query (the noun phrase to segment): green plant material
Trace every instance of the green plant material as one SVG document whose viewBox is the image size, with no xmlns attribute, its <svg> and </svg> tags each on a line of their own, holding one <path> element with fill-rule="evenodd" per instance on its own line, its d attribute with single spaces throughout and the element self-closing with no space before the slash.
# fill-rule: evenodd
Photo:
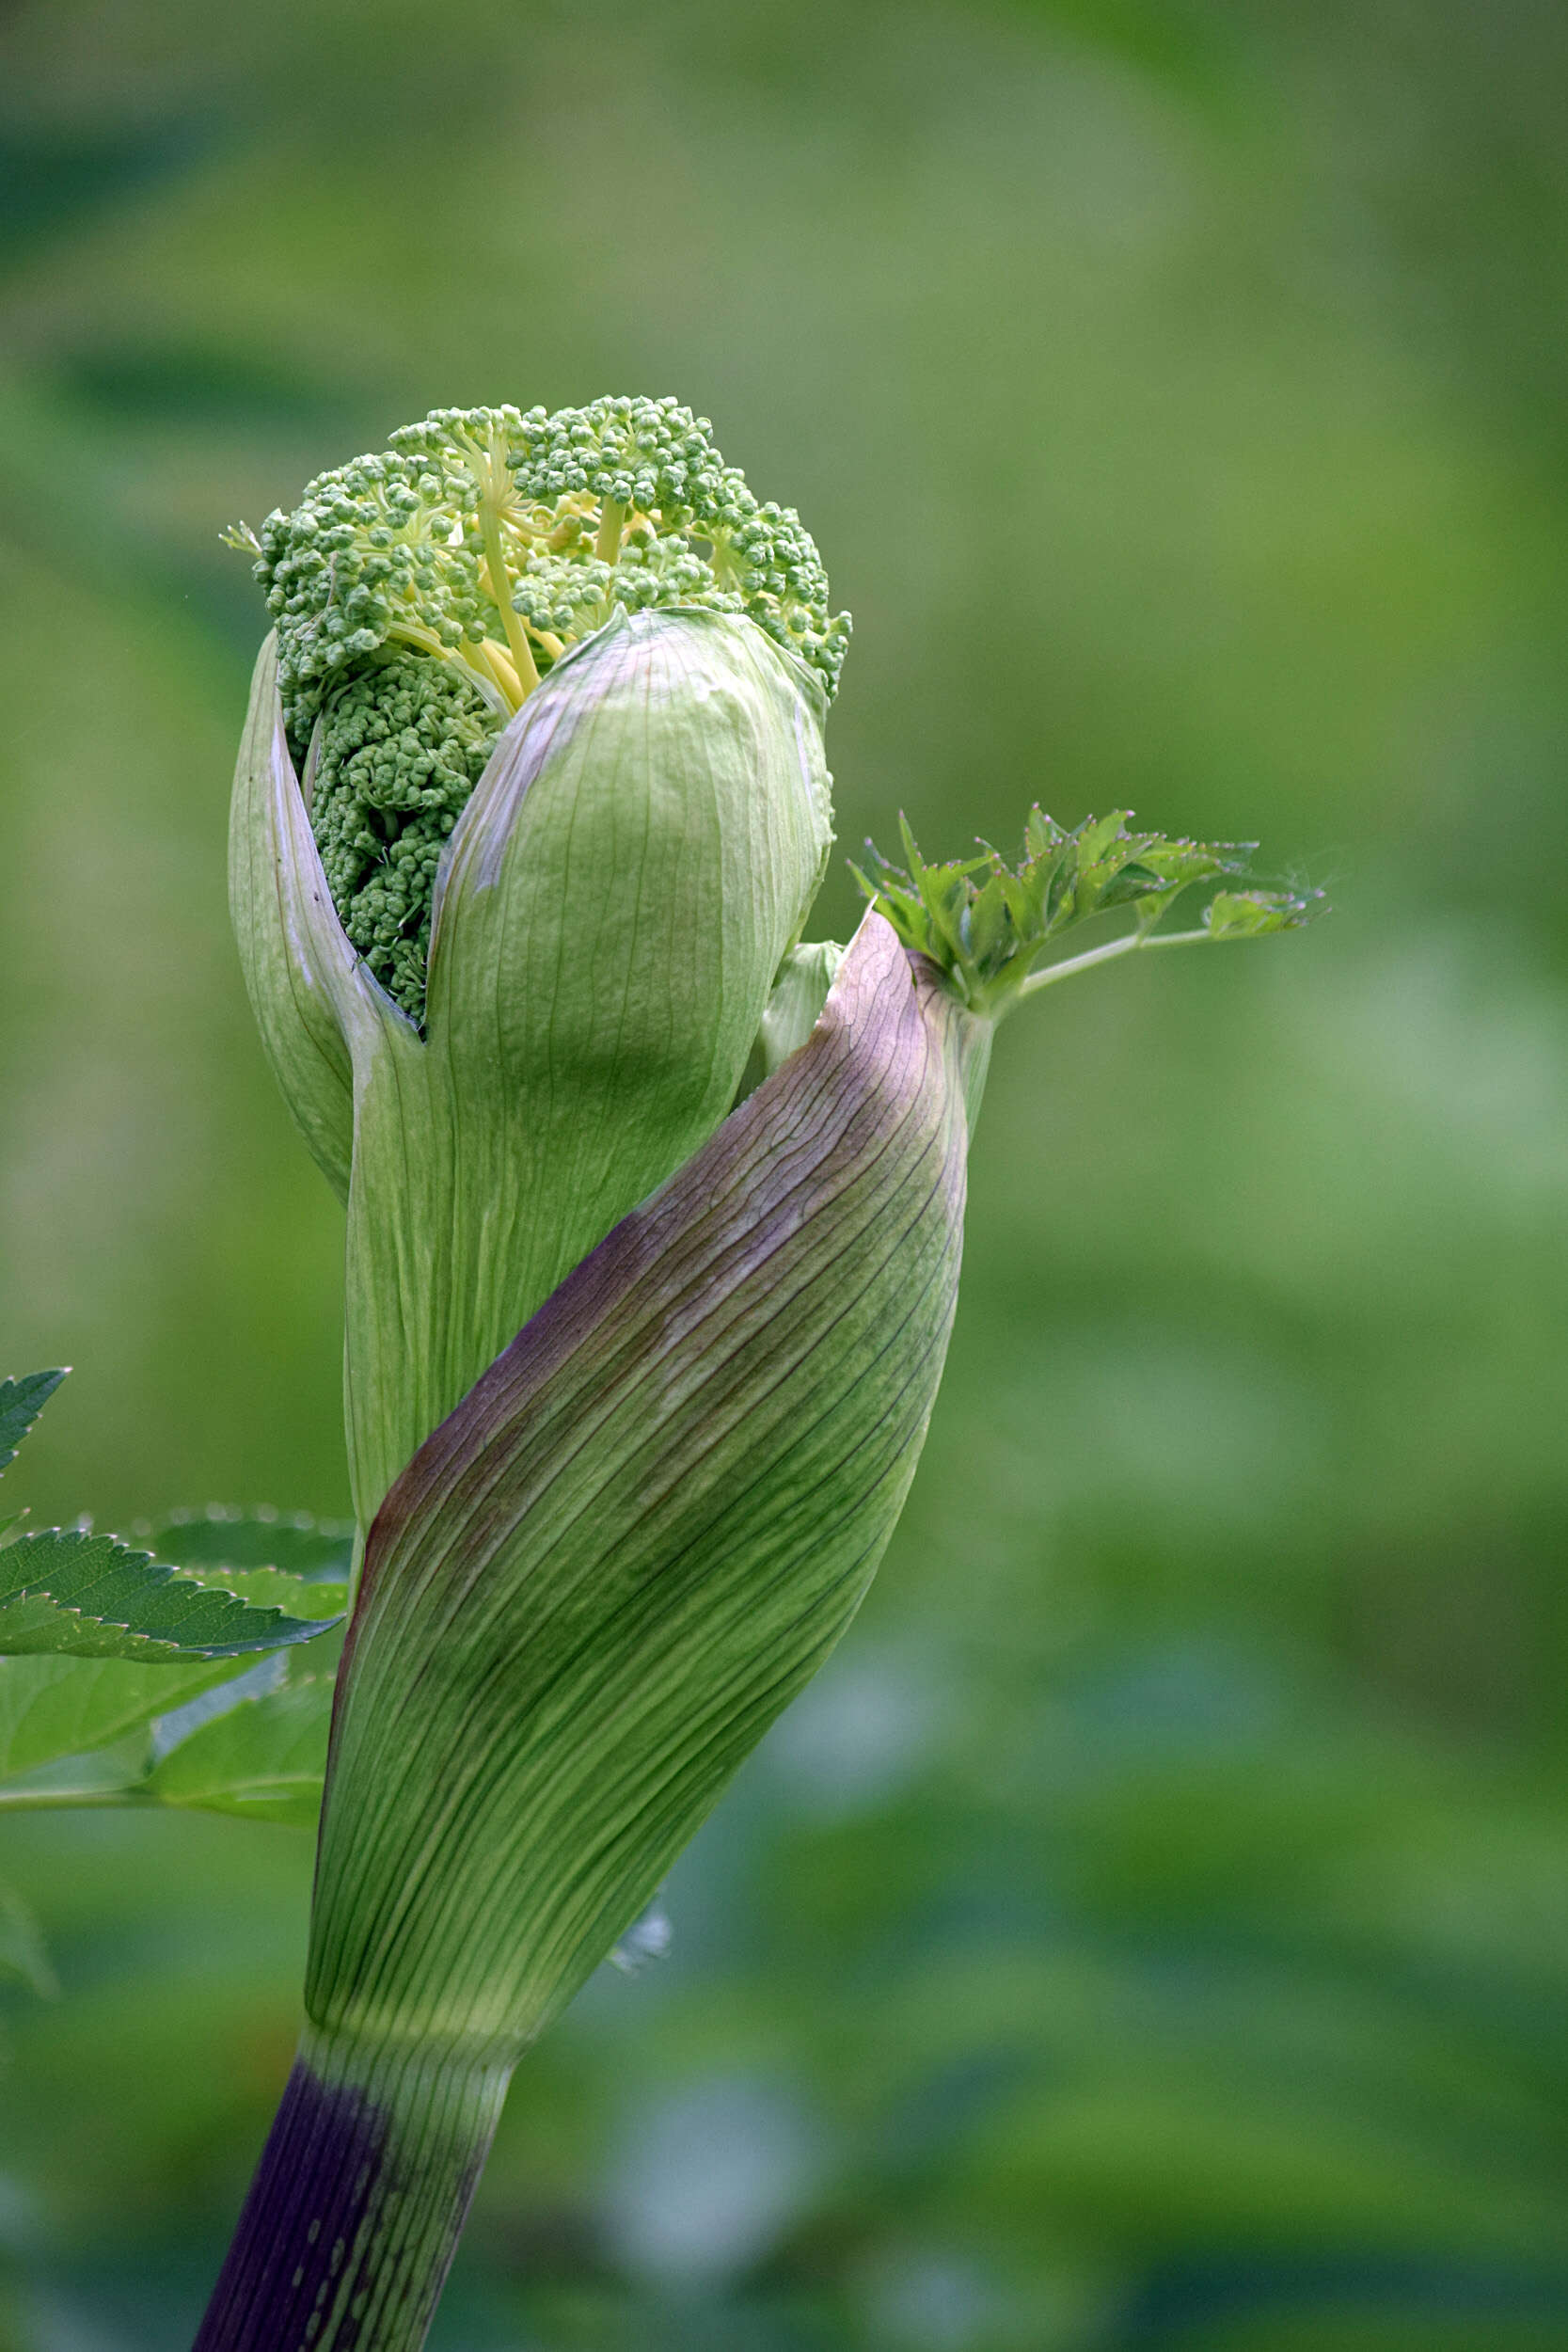
<svg viewBox="0 0 1568 2352">
<path fill-rule="evenodd" d="M 290 1615 L 302 1616 L 307 1609 L 323 1625 L 322 1636 L 312 1639 L 309 1653 L 312 1672 L 325 1650 L 330 1634 L 344 1624 L 350 1587 L 345 1565 L 332 1581 L 324 1577 L 307 1579 L 283 1569 L 266 1568 L 221 1571 L 221 1589 L 260 1609 L 276 1608 Z M 289 1654 L 306 1655 L 303 1645 L 288 1645 Z"/>
<path fill-rule="evenodd" d="M 1216 891 L 1197 930 L 1162 934 L 1156 928 L 1183 892 L 1245 875 L 1257 844 L 1202 844 L 1128 830 L 1129 811 L 1115 811 L 1067 831 L 1036 806 L 1026 821 L 1022 859 L 1012 868 L 987 844 L 975 858 L 942 865 L 927 865 L 906 820 L 900 820 L 907 867 L 896 867 L 867 843 L 868 871 L 852 868 L 866 898 L 891 921 L 907 946 L 934 962 L 961 1003 L 993 1022 L 1021 998 L 1073 971 L 1141 948 L 1253 937 L 1299 927 L 1322 909 L 1323 894 L 1310 891 Z M 1074 925 L 1122 909 L 1133 914 L 1133 930 L 1083 956 L 1037 968 L 1048 945 Z"/>
<path fill-rule="evenodd" d="M 0 1549 L 0 1810 L 164 1800 L 148 1790 L 148 1734 L 194 1700 L 222 1701 L 222 1685 L 242 1678 L 258 1652 L 277 1655 L 319 1638 L 325 1665 L 331 1663 L 327 1636 L 345 1612 L 353 1534 L 298 1515 L 212 1511 L 170 1518 L 158 1545 L 209 1574 L 193 1578 L 111 1537 L 49 1530 Z M 24 1436 L 29 1391 L 32 1414 L 63 1374 L 2 1384 Z M 292 1560 L 303 1573 L 264 1566 L 225 1568 L 225 1558 Z M 307 1799 L 286 1818 L 303 1818 L 313 1800 Z M 329 1673 L 309 1677 L 330 1686 Z"/>
<path fill-rule="evenodd" d="M 135 1803 L 197 1806 L 312 1827 L 319 1807 L 336 1661 L 323 1641 L 321 1665 L 293 1666 L 308 1654 L 299 1646 L 213 1661 L 203 1670 L 166 1663 L 144 1670 L 116 1663 L 38 1657 L 0 1660 L 0 1810 L 49 1810 Z M 263 1601 L 291 1581 L 272 1571 L 253 1571 L 235 1581 L 260 1589 L 244 1597 Z"/>
<path fill-rule="evenodd" d="M 911 969 L 888 926 L 868 914 L 808 1043 L 578 1267 L 409 1465 L 376 1518 L 345 1657 L 320 1858 L 307 2005 L 317 2031 L 358 2037 L 469 2036 L 493 2053 L 523 2045 L 636 1917 L 743 1756 L 819 1663 L 854 1613 L 898 1513 L 937 1386 L 955 1297 L 963 1199 L 965 1067 L 978 1026 Z"/>
<path fill-rule="evenodd" d="M 334 1689 L 331 1676 L 306 1676 L 275 1691 L 241 1700 L 214 1720 L 198 1727 L 156 1764 L 143 1786 L 149 1800 L 170 1806 L 203 1809 L 311 1829 L 319 1813 Z"/>
<path fill-rule="evenodd" d="M 304 1581 L 345 1585 L 352 1571 L 355 1534 L 352 1523 L 318 1520 L 306 1514 L 283 1515 L 272 1510 L 226 1510 L 214 1506 L 202 1513 L 173 1513 L 155 1523 L 145 1537 L 158 1558 L 210 1578 L 211 1571 L 222 1570 L 231 1588 L 256 1598 L 252 1586 L 232 1581 L 236 1573 L 268 1568 Z"/>
<path fill-rule="evenodd" d="M 301 2055 L 198 2345 L 293 2340 L 308 2313 L 317 2352 L 411 2352 L 421 2341 L 515 2059 L 638 1917 L 744 1756 L 830 1651 L 859 1605 L 903 1502 L 940 1377 L 957 1293 L 972 1060 L 984 1035 L 868 913 L 807 1042 L 576 1268 L 409 1463 L 374 1519 L 341 1678 L 321 1834 Z M 195 1771 L 201 1734 L 159 1773 Z"/>
<path fill-rule="evenodd" d="M 67 1375 L 67 1367 L 0 1379 L 0 1472 L 15 1460 L 18 1450 L 43 1406 Z"/>
<path fill-rule="evenodd" d="M 792 947 L 781 967 L 767 1004 L 738 1091 L 741 1100 L 779 1068 L 807 1039 L 820 1015 L 847 950 L 835 943 L 813 943 Z"/>
<path fill-rule="evenodd" d="M 68 1368 L 60 1368 L 0 1379 L 0 1473 L 9 1467 L 45 1403 L 68 1375 Z M 24 1514 L 14 1513 L 0 1518 L 0 1543 Z"/>
<path fill-rule="evenodd" d="M 441 853 L 496 745 L 498 718 L 478 691 L 447 665 L 421 656 L 382 658 L 339 691 L 320 723 L 308 772 L 311 821 L 329 891 L 349 940 L 387 992 L 417 1022 L 423 1018 L 433 898 Z"/>
<path fill-rule="evenodd" d="M 205 1585 L 106 1534 L 54 1530 L 25 1534 L 0 1551 L 0 1656 L 67 1655 L 84 1658 L 233 1657 L 312 1639 L 329 1629 L 336 1617 L 294 1618 L 277 1605 L 256 1606 L 223 1588 Z"/>
<path fill-rule="evenodd" d="M 351 994 L 364 997 L 357 1025 L 372 1047 L 377 1025 L 371 988 L 358 977 L 356 956 L 334 915 L 295 770 L 287 746 L 277 697 L 276 642 L 269 638 L 258 659 L 235 772 L 230 831 L 229 889 L 236 942 L 248 996 L 268 1061 L 303 1138 L 341 1200 L 348 1196 L 354 1129 L 354 1064 L 339 1005 Z"/>
<path fill-rule="evenodd" d="M 1323 892 L 1276 892 L 1271 891 L 1218 892 L 1206 907 L 1203 919 L 1206 935 L 1214 941 L 1269 936 L 1282 930 L 1299 928 L 1324 909 L 1325 901 Z"/>
<path fill-rule="evenodd" d="M 8 1978 L 20 1981 L 40 1998 L 51 1999 L 58 1996 L 59 1983 L 50 1961 L 41 1928 L 32 1909 L 13 1888 L 0 1883 L 0 1981 Z"/>
<path fill-rule="evenodd" d="M 392 435 L 388 452 L 361 456 L 315 479 L 292 515 L 275 512 L 256 534 L 238 525 L 229 542 L 251 552 L 279 633 L 281 690 L 292 748 L 302 761 L 328 690 L 389 644 L 448 662 L 511 711 L 566 650 L 624 609 L 699 609 L 748 617 L 834 687 L 847 640 L 847 617 L 828 615 L 828 583 L 815 547 L 794 511 L 760 502 L 712 443 L 710 424 L 673 399 L 605 398 L 553 413 L 505 406 L 438 410 Z"/>
<path fill-rule="evenodd" d="M 291 755 L 307 771 L 306 796 L 328 888 L 349 940 L 398 1004 L 418 1023 L 423 1016 L 433 894 L 441 852 L 505 723 L 572 647 L 624 612 L 698 611 L 747 618 L 834 691 L 848 635 L 847 616 L 829 617 L 827 579 L 814 545 L 794 512 L 760 502 L 711 443 L 711 427 L 672 400 L 605 399 L 552 415 L 512 407 L 441 410 L 394 435 L 389 452 L 359 457 L 312 482 L 293 514 L 274 513 L 257 535 L 239 526 L 229 541 L 250 550 L 277 623 L 279 687 Z"/>
<path fill-rule="evenodd" d="M 308 1589 L 297 1580 L 244 1596 L 199 1582 L 108 1535 L 53 1529 L 24 1535 L 0 1548 L 0 1783 L 67 1757 L 104 1748 L 220 1677 L 229 1661 L 325 1634 L 341 1615 L 295 1616 L 284 1603 Z M 55 1370 L 0 1380 L 0 1470 L 10 1464 L 39 1412 L 67 1375 Z M 224 1661 L 216 1676 L 123 1675 L 96 1663 L 72 1668 L 66 1661 Z M 317 1586 L 310 1593 L 317 1606 L 347 1596 Z"/>
<path fill-rule="evenodd" d="M 61 1761 L 107 1749 L 198 1694 L 246 1671 L 247 1658 L 147 1663 L 38 1656 L 0 1660 L 0 1785 Z M 119 1779 L 135 1779 L 141 1768 L 134 1764 Z M 0 1808 L 11 1801 L 1 1785 Z"/>
<path fill-rule="evenodd" d="M 348 1203 L 347 1397 L 353 1488 L 362 1527 L 404 1463 L 570 1269 L 719 1125 L 736 1096 L 779 968 L 803 925 L 832 839 L 821 684 L 746 619 L 698 612 L 622 613 L 562 657 L 505 736 L 452 834 L 436 906 L 422 1038 L 356 958 L 332 908 L 284 735 L 272 646 L 262 650 L 236 779 L 230 873 L 236 931 L 264 1041 L 303 1133 Z"/>
</svg>

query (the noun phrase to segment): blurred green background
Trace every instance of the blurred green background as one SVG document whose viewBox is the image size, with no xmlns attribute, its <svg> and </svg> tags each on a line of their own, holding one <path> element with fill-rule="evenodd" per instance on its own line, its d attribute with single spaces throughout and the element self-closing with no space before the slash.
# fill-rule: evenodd
<svg viewBox="0 0 1568 2352">
<path fill-rule="evenodd" d="M 1298 940 L 1113 970 L 1045 999 L 1003 1036 L 975 1155 L 964 1297 L 943 1396 L 907 1519 L 855 1634 L 757 1756 L 673 1878 L 672 1956 L 633 1980 L 605 1973 L 521 2074 L 433 2344 L 450 2352 L 1490 2352 L 1568 2345 L 1568 1614 L 1561 1571 L 1568 1513 L 1568 18 L 1548 0 L 1007 0 L 547 6 L 55 0 L 0 22 L 0 868 L 7 880 L 0 1145 L 0 1369 L 77 1365 L 8 1486 L 12 1504 L 119 1526 L 175 1502 L 342 1509 L 337 1212 L 274 1095 L 245 1009 L 223 904 L 227 788 L 261 603 L 219 533 L 433 405 L 673 390 L 707 415 L 757 491 L 800 506 L 858 628 L 831 737 L 845 848 L 908 811 L 929 852 L 1126 803 L 1162 829 L 1263 837 L 1267 862 L 1329 885 L 1338 912 Z M 7 2352 L 164 2352 L 194 2325 L 290 2057 L 311 1858 L 303 1834 L 207 1818 L 0 1820 L 0 1874 L 37 1912 L 63 1990 L 0 1989 L 0 2343 Z M 840 866 L 816 929 L 844 936 L 856 901 Z"/>
</svg>

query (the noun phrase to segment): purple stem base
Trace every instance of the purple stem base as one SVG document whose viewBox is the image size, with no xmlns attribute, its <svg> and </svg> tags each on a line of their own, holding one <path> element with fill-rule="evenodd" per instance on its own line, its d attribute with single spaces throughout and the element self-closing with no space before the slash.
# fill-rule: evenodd
<svg viewBox="0 0 1568 2352">
<path fill-rule="evenodd" d="M 425 2338 L 499 2118 L 509 2070 L 475 2071 L 406 2057 L 353 2066 L 350 2081 L 329 2055 L 324 2067 L 302 2056 L 293 2070 L 193 2352 L 418 2352 Z"/>
</svg>

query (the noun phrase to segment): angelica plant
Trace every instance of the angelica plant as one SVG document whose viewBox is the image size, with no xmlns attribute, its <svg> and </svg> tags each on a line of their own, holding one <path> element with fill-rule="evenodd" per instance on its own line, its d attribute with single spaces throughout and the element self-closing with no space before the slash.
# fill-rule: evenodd
<svg viewBox="0 0 1568 2352">
<path fill-rule="evenodd" d="M 345 1422 L 355 1513 L 350 1616 L 332 1706 L 299 2056 L 198 2340 L 200 2352 L 406 2352 L 422 2343 L 514 2068 L 636 1918 L 746 1754 L 829 1654 L 857 1609 L 899 1515 L 935 1398 L 958 1290 L 968 1150 L 998 1021 L 1040 989 L 1111 955 L 1293 928 L 1309 898 L 1246 885 L 1247 851 L 1134 831 L 1125 811 L 1067 830 L 1035 810 L 1016 867 L 992 851 L 933 867 L 905 828 L 905 867 L 867 854 L 867 912 L 848 946 L 801 940 L 833 836 L 823 733 L 847 639 L 814 544 L 792 511 L 758 501 L 692 414 L 673 402 L 615 399 L 564 410 L 443 410 L 311 485 L 297 509 L 231 536 L 249 550 L 276 626 L 258 660 L 231 803 L 231 912 L 262 1042 L 304 1138 L 346 1207 Z M 329 1611 L 261 1610 L 228 1560 L 229 1609 L 183 1592 L 164 1560 L 23 1559 L 8 1597 L 0 1550 L 0 1629 L 94 1616 L 122 1645 L 188 1629 L 183 1659 L 233 1674 L 246 1639 L 275 1661 L 321 1646 Z M 277 1680 L 180 1736 L 118 1788 L 124 1802 L 171 1802 L 192 1742 L 230 1743 L 243 1707 L 293 1706 L 268 1734 L 297 1759 L 312 1675 Z M 1067 930 L 1107 914 L 1126 928 L 1079 955 L 1059 953 Z M 1207 895 L 1196 927 L 1164 927 L 1178 898 Z"/>
</svg>

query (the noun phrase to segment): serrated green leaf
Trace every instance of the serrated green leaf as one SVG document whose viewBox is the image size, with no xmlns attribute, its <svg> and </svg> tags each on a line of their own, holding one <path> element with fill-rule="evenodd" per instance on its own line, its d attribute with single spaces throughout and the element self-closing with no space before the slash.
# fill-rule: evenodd
<svg viewBox="0 0 1568 2352">
<path fill-rule="evenodd" d="M 335 1684 L 328 1676 L 301 1678 L 274 1692 L 243 1701 L 191 1734 L 157 1765 L 144 1786 L 149 1797 L 168 1805 L 210 1810 L 307 1828 L 313 1827 L 320 1808 Z"/>
<path fill-rule="evenodd" d="M 984 964 L 1009 950 L 1017 939 L 1006 894 L 993 873 L 972 901 L 967 928 L 967 949 L 977 963 Z"/>
<path fill-rule="evenodd" d="M 1261 936 L 1302 926 L 1322 909 L 1323 893 L 1253 892 L 1223 892 L 1217 895 L 1207 911 L 1205 921 L 1210 935 L 1218 941 Z"/>
<path fill-rule="evenodd" d="M 1162 877 L 1148 866 L 1132 858 L 1114 873 L 1099 895 L 1099 905 L 1107 910 L 1132 902 L 1165 889 Z"/>
<path fill-rule="evenodd" d="M 1051 864 L 1041 914 L 1041 938 L 1048 937 L 1070 922 L 1077 911 L 1076 891 L 1079 871 L 1076 849 L 1069 843 Z"/>
<path fill-rule="evenodd" d="M 1191 841 L 1147 836 L 1139 850 L 1140 860 L 1157 872 L 1164 883 L 1183 888 L 1192 882 L 1221 876 L 1244 875 L 1259 846 L 1256 842 L 1202 844 Z"/>
<path fill-rule="evenodd" d="M 966 903 L 966 876 L 958 868 L 918 865 L 914 877 L 935 934 L 950 950 L 961 953 L 963 945 L 958 917 Z"/>
<path fill-rule="evenodd" d="M 1030 862 L 1039 862 L 1060 848 L 1067 837 L 1063 829 L 1037 805 L 1030 812 L 1025 824 L 1025 857 Z"/>
<path fill-rule="evenodd" d="M 1103 859 L 1121 834 L 1131 811 L 1113 810 L 1101 819 L 1085 819 L 1076 837 L 1079 866 L 1085 870 L 1091 869 Z"/>
<path fill-rule="evenodd" d="M 203 1584 L 108 1535 L 54 1530 L 29 1534 L 0 1551 L 0 1656 L 64 1655 L 87 1658 L 232 1657 L 309 1640 L 327 1630 L 335 1619 L 291 1617 L 278 1606 L 257 1607 L 220 1586 Z"/>
<path fill-rule="evenodd" d="M 341 1617 L 348 1605 L 349 1588 L 345 1581 L 306 1577 L 268 1567 L 236 1571 L 225 1569 L 221 1578 L 222 1588 L 259 1609 L 277 1608 L 292 1618 L 302 1619 L 307 1615 L 325 1621 L 328 1628 Z M 217 1583 L 218 1578 L 203 1576 L 201 1581 Z"/>
<path fill-rule="evenodd" d="M 178 1512 L 156 1523 L 147 1539 L 156 1557 L 178 1567 L 199 1571 L 211 1582 L 211 1571 L 278 1570 L 293 1577 L 345 1584 L 351 1576 L 355 1530 L 351 1522 L 319 1521 L 305 1514 L 285 1515 L 271 1511 L 210 1509 L 204 1512 Z M 239 1590 L 227 1573 L 222 1581 Z"/>
<path fill-rule="evenodd" d="M 1022 876 L 1013 874 L 998 860 L 993 873 L 991 885 L 998 897 L 1015 934 L 1021 934 L 1032 920 L 1034 911 L 1030 889 Z"/>
<path fill-rule="evenodd" d="M 15 1890 L 0 1883 L 0 1979 L 19 1979 L 41 1998 L 57 1998 L 59 1987 L 48 1955 L 40 1927 L 33 1911 Z"/>
<path fill-rule="evenodd" d="M 0 1782 L 10 1781 L 57 1760 L 103 1749 L 200 1692 L 246 1670 L 247 1658 L 147 1663 L 33 1656 L 0 1660 Z"/>
<path fill-rule="evenodd" d="M 0 1379 L 0 1472 L 16 1458 L 16 1453 L 47 1401 L 67 1375 L 68 1368 L 59 1368 Z"/>
</svg>

